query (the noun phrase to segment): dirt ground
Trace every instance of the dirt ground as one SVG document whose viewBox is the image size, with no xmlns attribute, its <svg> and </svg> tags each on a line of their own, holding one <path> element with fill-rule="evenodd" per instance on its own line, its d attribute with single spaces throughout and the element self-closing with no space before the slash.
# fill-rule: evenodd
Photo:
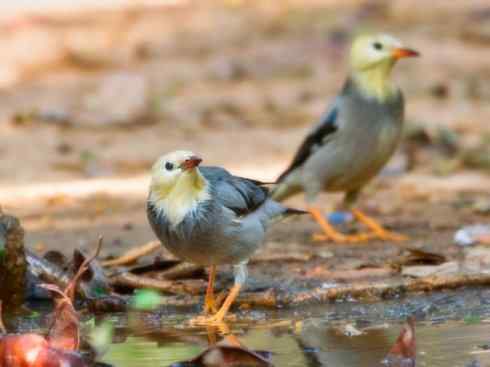
<svg viewBox="0 0 490 367">
<path fill-rule="evenodd" d="M 340 282 L 366 274 L 375 278 L 400 277 L 400 273 L 391 269 L 411 248 L 441 254 L 446 262 L 463 259 L 467 251 L 453 244 L 454 231 L 466 225 L 490 222 L 490 124 L 490 68 L 490 8 L 485 1 L 433 1 L 428 10 L 425 1 L 310 1 L 302 2 L 186 1 L 92 12 L 22 14 L 3 21 L 0 42 L 0 201 L 4 211 L 19 216 L 26 230 L 28 246 L 41 253 L 52 248 L 68 253 L 74 248 L 92 246 L 100 234 L 105 240 L 104 255 L 116 256 L 131 247 L 154 239 L 146 220 L 144 207 L 150 166 L 159 155 L 178 148 L 191 149 L 204 157 L 206 164 L 221 165 L 238 174 L 272 181 L 284 168 L 312 123 L 317 120 L 341 85 L 346 73 L 345 59 L 350 37 L 361 31 L 388 31 L 422 53 L 421 59 L 400 62 L 394 74 L 405 93 L 407 104 L 407 139 L 385 173 L 366 189 L 358 205 L 390 227 L 411 237 L 406 243 L 315 244 L 310 237 L 318 228 L 308 216 L 273 227 L 267 244 L 251 263 L 251 275 L 258 288 L 294 282 L 299 286 L 306 280 L 317 286 L 333 280 Z M 331 211 L 339 197 L 323 195 L 318 201 L 319 206 Z M 290 200 L 292 206 L 305 207 L 301 196 Z M 283 258 L 280 266 L 269 266 L 278 252 Z"/>
</svg>

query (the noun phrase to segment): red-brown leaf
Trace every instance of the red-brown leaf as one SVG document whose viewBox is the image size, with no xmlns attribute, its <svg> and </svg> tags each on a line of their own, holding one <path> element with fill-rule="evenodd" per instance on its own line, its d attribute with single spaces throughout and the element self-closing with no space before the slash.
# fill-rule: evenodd
<svg viewBox="0 0 490 367">
<path fill-rule="evenodd" d="M 55 318 L 48 334 L 48 339 L 50 346 L 56 348 L 67 351 L 78 351 L 80 338 L 79 333 L 79 319 L 78 314 L 73 307 L 73 305 L 64 299 L 56 301 L 57 303 L 54 315 Z"/>
<path fill-rule="evenodd" d="M 78 354 L 71 352 L 67 352 L 51 347 L 45 338 L 37 334 L 29 333 L 31 334 L 8 335 L 0 339 L 0 366 L 5 367 L 86 367 L 87 365 Z"/>
<path fill-rule="evenodd" d="M 102 240 L 100 237 L 95 253 L 91 257 L 84 259 L 77 272 L 64 290 L 52 284 L 43 284 L 42 287 L 55 293 L 58 297 L 55 298 L 55 309 L 53 315 L 53 321 L 49 329 L 47 340 L 49 341 L 50 347 L 59 349 L 65 351 L 74 351 L 78 350 L 80 341 L 79 326 L 79 316 L 73 305 L 77 285 L 79 280 L 88 269 L 91 261 L 99 254 L 102 244 Z"/>
<path fill-rule="evenodd" d="M 79 333 L 79 318 L 78 314 L 74 308 L 71 299 L 55 285 L 51 285 L 43 284 L 42 287 L 51 291 L 59 295 L 55 300 L 55 309 L 53 313 L 53 320 L 51 326 L 49 327 L 47 339 L 49 342 L 51 347 L 60 349 L 66 351 L 78 351 L 80 338 Z"/>
<path fill-rule="evenodd" d="M 227 367 L 237 367 L 241 366 L 260 367 L 271 367 L 272 365 L 269 359 L 264 356 L 263 355 L 240 346 L 218 344 L 210 347 L 192 360 L 178 363 L 171 365 L 174 367 L 183 367 L 187 366 L 200 367 L 210 367 L 214 366 Z"/>
<path fill-rule="evenodd" d="M 43 349 L 48 348 L 48 343 L 43 336 L 35 334 L 23 334 L 21 335 L 8 335 L 0 339 L 0 365 L 3 367 L 30 367 L 34 366 L 39 354 Z"/>
<path fill-rule="evenodd" d="M 35 363 L 32 367 L 86 367 L 87 365 L 78 353 L 68 352 L 53 348 L 49 347 L 41 350 Z"/>
<path fill-rule="evenodd" d="M 415 330 L 414 319 L 410 317 L 407 320 L 397 339 L 395 345 L 391 349 L 389 353 L 395 355 L 406 358 L 416 358 L 416 351 Z"/>
<path fill-rule="evenodd" d="M 415 323 L 413 318 L 409 317 L 407 320 L 396 341 L 383 362 L 387 365 L 393 367 L 415 367 L 416 357 Z"/>
</svg>

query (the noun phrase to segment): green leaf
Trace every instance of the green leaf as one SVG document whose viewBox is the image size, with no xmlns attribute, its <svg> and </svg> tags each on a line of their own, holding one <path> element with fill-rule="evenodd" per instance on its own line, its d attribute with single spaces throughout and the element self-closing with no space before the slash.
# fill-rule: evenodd
<svg viewBox="0 0 490 367">
<path fill-rule="evenodd" d="M 103 287 L 105 286 L 99 285 L 95 285 L 91 290 L 91 291 L 95 297 L 96 298 L 101 298 L 107 295 L 108 293 L 106 288 Z"/>
<path fill-rule="evenodd" d="M 93 329 L 90 333 L 90 345 L 96 350 L 98 357 L 106 353 L 112 343 L 113 337 L 114 326 L 112 320 L 104 320 L 101 324 Z"/>
<path fill-rule="evenodd" d="M 145 311 L 150 311 L 156 309 L 161 303 L 163 298 L 157 291 L 149 289 L 143 289 L 141 290 L 137 290 L 131 300 L 131 307 L 136 310 Z"/>
</svg>

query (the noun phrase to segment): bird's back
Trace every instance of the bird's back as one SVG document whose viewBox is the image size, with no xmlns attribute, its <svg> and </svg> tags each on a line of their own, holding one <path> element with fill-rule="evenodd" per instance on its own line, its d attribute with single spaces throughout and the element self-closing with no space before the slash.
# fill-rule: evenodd
<svg viewBox="0 0 490 367">
<path fill-rule="evenodd" d="M 299 150 L 293 163 L 279 181 L 273 197 L 281 200 L 300 191 L 306 191 L 307 195 L 312 198 L 321 191 L 348 191 L 360 187 L 376 175 L 392 155 L 397 146 L 401 136 L 403 117 L 403 97 L 401 92 L 397 92 L 388 100 L 381 102 L 374 98 L 366 97 L 355 85 L 352 81 L 348 80 L 341 94 L 337 97 L 329 115 L 330 120 L 325 120 L 312 131 Z M 297 160 L 298 154 L 302 154 L 302 160 Z M 313 144 L 307 144 L 309 139 Z"/>
<path fill-rule="evenodd" d="M 382 103 L 376 99 L 367 97 L 354 87 L 347 85 L 353 90 L 344 94 L 339 109 L 343 112 L 339 113 L 339 128 L 335 136 L 315 153 L 306 165 L 306 170 L 317 171 L 324 183 L 324 189 L 328 191 L 347 191 L 359 188 L 375 176 L 387 162 L 395 151 L 401 137 L 403 120 L 403 97 L 401 92 L 396 93 L 392 98 Z"/>
</svg>

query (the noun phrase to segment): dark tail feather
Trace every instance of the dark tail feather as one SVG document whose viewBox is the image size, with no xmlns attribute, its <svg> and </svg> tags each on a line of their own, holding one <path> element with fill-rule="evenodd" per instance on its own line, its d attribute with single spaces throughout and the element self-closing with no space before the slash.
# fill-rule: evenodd
<svg viewBox="0 0 490 367">
<path fill-rule="evenodd" d="M 285 213 L 283 214 L 287 216 L 292 215 L 302 215 L 307 214 L 310 212 L 298 209 L 291 208 L 287 207 Z"/>
<path fill-rule="evenodd" d="M 275 182 L 267 182 L 254 179 L 246 178 L 242 177 L 238 177 L 240 178 L 249 181 L 254 184 L 258 186 L 263 186 L 274 185 L 277 183 Z"/>
</svg>

